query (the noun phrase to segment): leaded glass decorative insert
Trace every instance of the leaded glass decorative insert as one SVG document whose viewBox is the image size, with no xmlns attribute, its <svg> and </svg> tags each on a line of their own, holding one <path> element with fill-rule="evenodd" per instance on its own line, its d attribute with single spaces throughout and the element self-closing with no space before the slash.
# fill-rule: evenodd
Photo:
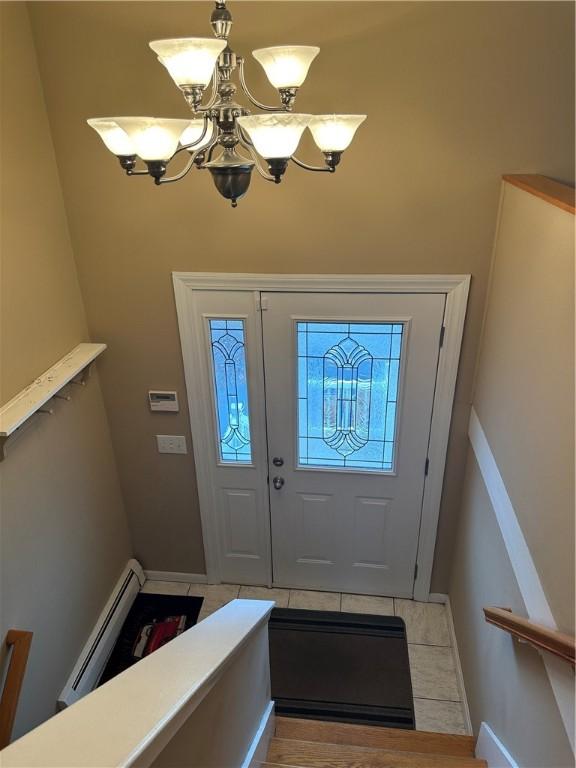
<svg viewBox="0 0 576 768">
<path fill-rule="evenodd" d="M 300 322 L 296 322 L 298 369 L 298 465 L 386 472 L 394 468 L 396 423 L 401 354 L 404 328 L 402 323 Z"/>
<path fill-rule="evenodd" d="M 245 342 L 244 320 L 240 319 L 210 319 L 209 324 L 211 348 L 213 364 L 213 377 L 218 432 L 217 437 L 220 459 L 224 463 L 251 463 L 251 448 Z"/>
</svg>

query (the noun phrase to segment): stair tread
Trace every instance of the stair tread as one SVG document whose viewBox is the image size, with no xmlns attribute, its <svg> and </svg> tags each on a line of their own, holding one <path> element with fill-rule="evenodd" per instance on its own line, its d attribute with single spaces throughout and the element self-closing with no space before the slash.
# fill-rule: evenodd
<svg viewBox="0 0 576 768">
<path fill-rule="evenodd" d="M 310 768 L 307 766 L 288 766 L 281 764 L 277 763 L 265 762 L 261 762 L 257 763 L 257 768 Z"/>
<path fill-rule="evenodd" d="M 276 717 L 275 735 L 279 738 L 328 743 L 403 751 L 469 757 L 474 757 L 475 739 L 471 736 L 439 733 L 359 725 L 293 718 Z"/>
<path fill-rule="evenodd" d="M 486 767 L 486 762 L 471 757 L 393 750 L 343 744 L 337 744 L 315 741 L 306 741 L 273 737 L 265 763 L 302 768 L 477 768 Z"/>
</svg>

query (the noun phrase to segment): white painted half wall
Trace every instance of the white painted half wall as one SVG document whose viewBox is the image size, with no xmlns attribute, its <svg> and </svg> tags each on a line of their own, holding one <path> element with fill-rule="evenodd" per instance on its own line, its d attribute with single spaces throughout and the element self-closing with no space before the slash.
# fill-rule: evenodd
<svg viewBox="0 0 576 768">
<path fill-rule="evenodd" d="M 469 438 L 505 544 L 507 553 L 529 618 L 552 629 L 558 629 L 528 546 L 487 440 L 474 408 L 472 407 L 469 430 Z M 574 692 L 574 675 L 570 667 L 547 654 L 543 654 L 543 660 L 565 729 L 573 750 L 574 744 L 575 701 Z"/>
<path fill-rule="evenodd" d="M 510 635 L 485 622 L 482 609 L 490 605 L 505 606 L 522 615 L 528 614 L 474 451 L 469 447 L 459 530 L 457 534 L 450 591 L 450 597 L 473 732 L 478 735 L 482 722 L 486 722 L 522 768 L 574 768 L 574 755 L 542 657 L 531 647 L 517 643 Z M 565 674 L 573 674 L 566 665 Z"/>
</svg>

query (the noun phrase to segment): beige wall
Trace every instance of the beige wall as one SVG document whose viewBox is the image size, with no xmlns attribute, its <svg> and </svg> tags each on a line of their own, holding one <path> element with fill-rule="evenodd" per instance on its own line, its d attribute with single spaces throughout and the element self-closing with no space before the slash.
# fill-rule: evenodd
<svg viewBox="0 0 576 768">
<path fill-rule="evenodd" d="M 7 446 L 6 460 L 0 464 L 1 498 L 1 639 L 11 627 L 35 632 L 14 733 L 17 737 L 53 714 L 59 693 L 131 549 L 107 421 L 97 373 L 84 388 L 74 388 L 71 402 L 55 402 L 53 416 L 36 416 Z M 1 403 L 5 402 L 78 343 L 89 339 L 67 226 L 67 222 L 34 49 L 27 9 L 24 3 L 4 3 L 0 6 L 2 25 L 2 182 Z"/>
<path fill-rule="evenodd" d="M 557 624 L 564 632 L 574 632 L 574 215 L 507 183 L 503 185 L 499 225 L 473 404 L 501 474 Z M 483 621 L 482 606 L 508 606 L 521 615 L 528 615 L 476 459 L 470 450 L 464 487 L 460 525 L 455 549 L 450 592 L 469 705 L 475 730 L 486 720 L 522 766 L 567 768 L 575 763 L 541 657 Z M 573 671 L 565 665 L 567 691 L 573 687 Z"/>
<path fill-rule="evenodd" d="M 63 3 L 41 2 L 31 4 L 33 26 L 91 335 L 111 344 L 100 369 L 136 554 L 149 569 L 202 572 L 204 563 L 192 456 L 159 456 L 155 451 L 154 433 L 189 433 L 187 408 L 172 416 L 151 415 L 146 408 L 148 388 L 178 389 L 183 404 L 185 391 L 171 280 L 171 270 L 282 272 L 472 273 L 473 280 L 445 484 L 433 590 L 446 591 L 462 479 L 472 375 L 482 315 L 501 173 L 521 169 L 569 178 L 573 169 L 573 5 L 568 3 L 482 3 L 244 2 L 231 5 L 235 20 L 232 44 L 244 55 L 255 47 L 290 41 L 320 44 L 322 50 L 299 97 L 298 110 L 368 112 L 369 116 L 335 177 L 307 174 L 292 167 L 280 188 L 255 179 L 248 195 L 234 211 L 216 193 L 207 174 L 195 172 L 183 182 L 157 189 L 145 178 L 126 179 L 96 135 L 85 124 L 86 117 L 113 114 L 187 115 L 181 96 L 146 45 L 153 38 L 208 33 L 211 3 Z M 248 70 L 262 99 L 274 96 L 251 61 Z M 312 162 L 316 156 L 306 143 L 301 155 Z"/>
<path fill-rule="evenodd" d="M 494 512 L 471 448 L 468 456 L 460 523 L 450 590 L 451 601 L 472 724 L 477 735 L 481 721 L 486 721 L 523 768 L 569 768 L 575 764 L 569 743 L 542 660 L 536 651 L 513 641 L 509 635 L 485 623 L 482 611 L 484 605 L 507 606 L 524 616 L 526 609 L 518 588 Z"/>
<path fill-rule="evenodd" d="M 500 223 L 474 400 L 474 406 L 503 478 L 539 573 L 554 615 L 562 630 L 574 634 L 574 220 L 574 215 L 509 184 L 504 184 Z"/>
</svg>

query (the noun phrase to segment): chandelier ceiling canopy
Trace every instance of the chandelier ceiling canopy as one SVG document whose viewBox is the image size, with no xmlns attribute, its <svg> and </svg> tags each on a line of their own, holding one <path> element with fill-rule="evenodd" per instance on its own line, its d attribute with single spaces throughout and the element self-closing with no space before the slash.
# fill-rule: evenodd
<svg viewBox="0 0 576 768">
<path fill-rule="evenodd" d="M 290 161 L 304 170 L 333 173 L 366 115 L 317 115 L 295 113 L 293 109 L 297 93 L 320 49 L 314 46 L 288 45 L 257 49 L 251 53 L 263 68 L 269 81 L 278 91 L 280 103 L 276 106 L 263 105 L 252 94 L 246 84 L 243 58 L 227 45 L 233 19 L 223 0 L 218 0 L 210 19 L 215 38 L 192 37 L 150 41 L 149 45 L 181 91 L 193 114 L 192 119 L 179 119 L 144 117 L 110 117 L 88 119 L 88 124 L 97 131 L 107 148 L 118 157 L 121 166 L 129 176 L 150 175 L 158 185 L 180 180 L 193 168 L 208 169 L 220 194 L 231 201 L 233 208 L 248 189 L 254 167 L 266 181 L 280 182 Z M 305 128 L 310 128 L 314 141 L 324 156 L 324 166 L 312 166 L 299 160 L 295 154 Z M 237 69 L 242 90 L 251 104 L 262 112 L 255 115 L 235 100 L 237 88 L 232 79 Z M 179 153 L 188 153 L 188 161 L 180 172 L 170 177 L 166 175 L 168 164 Z M 146 167 L 137 168 L 138 157 Z M 203 102 L 210 84 L 210 95 Z"/>
</svg>

